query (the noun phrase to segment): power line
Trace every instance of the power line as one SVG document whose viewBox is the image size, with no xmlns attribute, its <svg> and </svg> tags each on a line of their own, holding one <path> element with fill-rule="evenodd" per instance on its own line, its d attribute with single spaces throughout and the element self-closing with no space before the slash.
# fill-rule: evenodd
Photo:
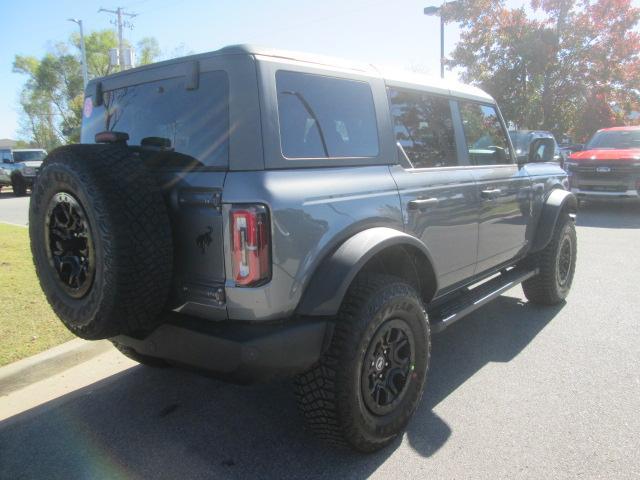
<svg viewBox="0 0 640 480">
<path fill-rule="evenodd" d="M 125 57 L 124 53 L 123 30 L 124 27 L 133 28 L 133 24 L 123 19 L 125 17 L 133 18 L 137 16 L 138 14 L 125 11 L 122 7 L 117 7 L 116 11 L 102 8 L 100 8 L 97 13 L 104 12 L 116 15 L 116 23 L 118 30 L 118 40 L 119 62 L 121 72 L 125 69 L 124 59 Z"/>
</svg>

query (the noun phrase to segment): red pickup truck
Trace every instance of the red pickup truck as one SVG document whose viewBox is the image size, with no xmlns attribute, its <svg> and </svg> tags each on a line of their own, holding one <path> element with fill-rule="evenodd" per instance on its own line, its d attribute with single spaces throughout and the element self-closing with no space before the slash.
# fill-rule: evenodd
<svg viewBox="0 0 640 480">
<path fill-rule="evenodd" d="M 598 198 L 603 199 L 614 199 L 623 198 L 640 199 L 640 126 L 628 126 L 607 128 L 597 131 L 582 151 L 574 152 L 565 164 L 568 173 L 571 190 L 580 199 Z"/>
</svg>

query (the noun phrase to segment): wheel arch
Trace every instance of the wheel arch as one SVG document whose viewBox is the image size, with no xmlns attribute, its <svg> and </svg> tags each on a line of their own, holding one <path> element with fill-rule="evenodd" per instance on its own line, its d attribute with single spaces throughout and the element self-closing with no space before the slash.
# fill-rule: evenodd
<svg viewBox="0 0 640 480">
<path fill-rule="evenodd" d="M 537 252 L 545 248 L 553 236 L 553 232 L 562 212 L 565 211 L 573 215 L 577 212 L 578 206 L 578 202 L 576 196 L 572 193 L 563 189 L 557 188 L 552 190 L 545 200 L 541 211 L 531 249 L 531 253 Z"/>
<path fill-rule="evenodd" d="M 420 292 L 423 300 L 428 302 L 435 294 L 438 288 L 437 277 L 431 255 L 426 246 L 419 239 L 400 231 L 386 227 L 376 227 L 359 232 L 344 242 L 323 261 L 313 274 L 304 292 L 296 313 L 307 316 L 332 316 L 337 314 L 349 287 L 358 274 L 364 271 L 390 274 L 406 280 Z"/>
</svg>

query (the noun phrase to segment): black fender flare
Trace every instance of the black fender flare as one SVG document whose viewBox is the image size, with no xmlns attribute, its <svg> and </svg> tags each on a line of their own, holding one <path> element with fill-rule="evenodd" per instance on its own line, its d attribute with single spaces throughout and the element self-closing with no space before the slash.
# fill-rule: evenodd
<svg viewBox="0 0 640 480">
<path fill-rule="evenodd" d="M 297 309 L 298 314 L 306 316 L 334 316 L 338 311 L 345 295 L 353 280 L 360 271 L 375 255 L 392 246 L 405 245 L 418 250 L 434 268 L 432 258 L 427 248 L 419 239 L 401 231 L 386 227 L 373 227 L 359 232 L 345 241 L 319 265 L 307 285 Z M 435 292 L 439 287 L 435 284 Z M 437 273 L 434 280 L 437 282 Z"/>
<path fill-rule="evenodd" d="M 574 219 L 578 206 L 578 202 L 576 196 L 572 193 L 566 190 L 560 189 L 554 189 L 548 196 L 542 208 L 538 222 L 530 252 L 535 253 L 545 248 L 551 239 L 556 225 L 562 211 L 568 211 Z"/>
</svg>

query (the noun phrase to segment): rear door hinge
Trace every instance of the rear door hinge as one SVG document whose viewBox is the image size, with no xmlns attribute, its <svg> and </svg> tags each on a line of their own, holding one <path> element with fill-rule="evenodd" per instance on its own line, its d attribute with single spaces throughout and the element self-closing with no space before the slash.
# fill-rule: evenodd
<svg viewBox="0 0 640 480">
<path fill-rule="evenodd" d="M 221 203 L 221 193 L 217 191 L 207 190 L 185 189 L 181 189 L 178 194 L 178 202 L 180 206 L 192 206 L 209 208 L 213 208 L 221 212 L 222 201 Z"/>
</svg>

